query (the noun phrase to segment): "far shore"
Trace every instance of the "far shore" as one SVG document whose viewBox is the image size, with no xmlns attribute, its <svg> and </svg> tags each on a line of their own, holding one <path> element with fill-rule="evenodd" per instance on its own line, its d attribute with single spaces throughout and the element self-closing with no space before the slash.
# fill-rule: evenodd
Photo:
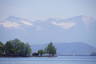
<svg viewBox="0 0 96 64">
<path fill-rule="evenodd" d="M 0 56 L 1 57 L 7 58 L 6 57 L 10 58 L 21 57 L 59 57 L 57 56 Z M 78 56 L 92 56 L 90 55 L 75 55 Z M 72 55 L 58 55 L 61 56 L 74 56 Z"/>
<path fill-rule="evenodd" d="M 57 56 L 0 56 L 1 57 L 59 57 Z"/>
</svg>

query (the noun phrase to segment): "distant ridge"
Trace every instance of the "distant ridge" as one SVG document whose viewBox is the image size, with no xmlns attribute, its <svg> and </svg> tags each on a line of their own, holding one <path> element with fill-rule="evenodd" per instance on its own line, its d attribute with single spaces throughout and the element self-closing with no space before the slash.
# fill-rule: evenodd
<svg viewBox="0 0 96 64">
<path fill-rule="evenodd" d="M 57 49 L 57 55 L 71 55 L 80 56 L 78 55 L 82 56 L 85 55 L 89 55 L 93 52 L 96 52 L 96 48 L 90 45 L 85 43 L 76 42 L 72 43 L 74 42 L 70 43 L 54 43 L 54 45 Z M 42 49 L 48 44 L 43 44 L 39 45 L 33 45 L 32 47 L 34 53 L 34 50 Z"/>
</svg>

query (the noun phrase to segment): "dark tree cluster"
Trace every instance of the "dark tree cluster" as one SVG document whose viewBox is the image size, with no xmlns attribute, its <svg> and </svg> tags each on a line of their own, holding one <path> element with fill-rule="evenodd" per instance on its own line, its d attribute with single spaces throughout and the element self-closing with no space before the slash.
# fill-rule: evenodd
<svg viewBox="0 0 96 64">
<path fill-rule="evenodd" d="M 31 54 L 31 46 L 30 48 L 29 44 L 25 44 L 25 43 L 17 39 L 12 40 L 8 41 L 7 41 L 5 45 L 1 42 L 0 43 L 0 56 L 30 56 Z"/>
</svg>

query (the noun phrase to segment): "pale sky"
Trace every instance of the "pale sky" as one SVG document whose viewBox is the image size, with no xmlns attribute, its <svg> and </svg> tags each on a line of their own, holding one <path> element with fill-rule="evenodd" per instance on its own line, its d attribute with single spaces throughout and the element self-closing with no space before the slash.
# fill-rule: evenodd
<svg viewBox="0 0 96 64">
<path fill-rule="evenodd" d="M 80 15 L 91 16 L 96 18 L 96 0 L 0 0 L 0 20 L 4 19 L 9 16 L 14 16 L 21 17 L 29 19 L 44 19 L 52 17 L 52 18 L 56 17 L 57 18 L 68 18 Z"/>
</svg>

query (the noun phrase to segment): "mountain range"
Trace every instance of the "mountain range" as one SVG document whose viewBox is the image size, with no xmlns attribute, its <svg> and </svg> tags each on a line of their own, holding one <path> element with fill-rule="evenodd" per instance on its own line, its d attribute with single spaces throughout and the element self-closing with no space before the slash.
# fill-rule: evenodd
<svg viewBox="0 0 96 64">
<path fill-rule="evenodd" d="M 96 26 L 96 22 L 95 18 L 88 16 L 84 16 L 80 15 L 82 16 L 77 16 L 70 18 L 65 19 L 65 18 L 58 19 L 56 18 L 51 18 L 43 20 L 32 20 L 18 17 L 14 16 L 8 16 L 10 17 L 3 19 L 5 20 L 0 20 L 0 41 L 7 42 L 5 41 L 11 40 L 15 38 L 19 38 L 21 40 L 25 42 L 27 42 L 31 44 L 43 44 L 51 41 L 56 42 L 85 42 L 91 44 L 93 44 L 94 45 L 96 41 L 96 29 L 95 31 Z"/>
</svg>

